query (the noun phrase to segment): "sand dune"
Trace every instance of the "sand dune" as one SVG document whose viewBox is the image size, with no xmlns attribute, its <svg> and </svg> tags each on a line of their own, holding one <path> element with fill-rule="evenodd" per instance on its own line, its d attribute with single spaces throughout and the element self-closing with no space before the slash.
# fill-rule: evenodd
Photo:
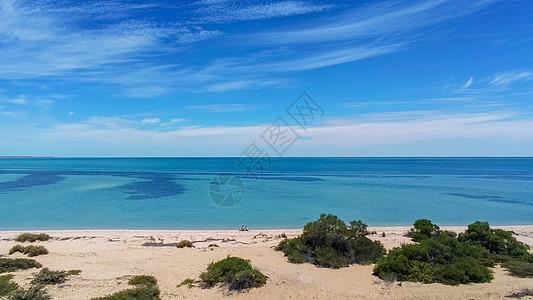
<svg viewBox="0 0 533 300">
<path fill-rule="evenodd" d="M 533 289 L 533 280 L 511 277 L 504 269 L 494 268 L 495 279 L 491 283 L 466 285 L 454 287 L 438 284 L 398 283 L 388 284 L 372 275 L 372 266 L 353 266 L 337 270 L 318 268 L 309 264 L 296 265 L 288 262 L 282 253 L 274 251 L 273 247 L 283 238 L 279 235 L 284 233 L 289 237 L 297 236 L 301 230 L 254 230 L 247 232 L 207 230 L 198 231 L 136 230 L 76 230 L 72 231 L 45 231 L 54 238 L 46 242 L 38 242 L 49 250 L 50 254 L 35 258 L 44 266 L 54 270 L 79 269 L 83 272 L 61 285 L 47 288 L 54 299 L 85 299 L 109 294 L 129 287 L 127 283 L 128 276 L 146 274 L 155 276 L 158 280 L 162 299 L 210 299 L 217 298 L 240 299 L 501 299 L 510 293 L 528 287 Z M 197 278 L 209 263 L 224 258 L 229 255 L 250 259 L 253 265 L 269 277 L 267 285 L 259 289 L 230 294 L 224 288 L 201 289 L 176 286 L 186 278 Z M 380 233 L 385 232 L 385 236 L 371 235 L 371 239 L 379 239 L 388 249 L 410 241 L 403 236 L 409 227 L 374 227 L 369 229 Z M 520 240 L 533 247 L 533 226 L 507 226 L 502 228 L 515 232 Z M 16 242 L 12 240 L 21 232 L 0 232 L 0 253 L 5 255 Z M 29 284 L 34 269 L 14 273 L 16 282 L 24 286 Z M 195 248 L 177 249 L 175 243 L 184 239 L 194 241 Z M 466 227 L 441 227 L 446 230 L 463 231 Z M 8 257 L 24 257 L 17 253 Z M 208 248 L 209 243 L 220 246 Z"/>
</svg>

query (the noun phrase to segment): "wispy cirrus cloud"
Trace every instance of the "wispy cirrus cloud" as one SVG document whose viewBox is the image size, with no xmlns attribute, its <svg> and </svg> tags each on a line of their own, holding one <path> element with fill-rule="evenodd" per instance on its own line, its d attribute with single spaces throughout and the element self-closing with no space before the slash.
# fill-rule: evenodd
<svg viewBox="0 0 533 300">
<path fill-rule="evenodd" d="M 207 22 L 222 23 L 240 21 L 260 20 L 298 15 L 324 11 L 333 8 L 335 5 L 320 5 L 312 4 L 302 1 L 285 1 L 262 4 L 247 4 L 246 1 L 202 1 L 197 4 L 207 5 L 196 10 L 201 16 L 198 21 L 201 22 Z"/>
<path fill-rule="evenodd" d="M 171 4 L 154 0 L 139 4 L 124 2 L 52 2 L 40 0 L 32 3 L 5 0 L 0 3 L 0 38 L 5 42 L 0 45 L 0 80 L 54 80 L 64 82 L 86 82 L 118 86 L 122 96 L 149 98 L 159 97 L 174 91 L 200 91 L 219 92 L 290 86 L 292 72 L 298 72 L 343 64 L 409 49 L 414 43 L 412 36 L 444 21 L 463 16 L 481 9 L 491 4 L 494 0 L 479 0 L 460 4 L 450 0 L 404 2 L 390 1 L 376 4 L 360 5 L 338 12 L 335 5 L 306 1 L 270 1 L 266 2 L 206 0 L 190 4 Z M 252 31 L 244 31 L 237 27 L 228 27 L 221 23 L 248 22 L 263 22 L 268 19 L 297 16 L 311 13 L 318 21 L 303 26 L 296 22 L 289 22 L 279 28 L 260 27 Z M 224 51 L 215 54 L 202 42 L 215 40 L 224 49 L 228 45 L 240 45 L 239 51 Z M 212 54 L 190 61 L 190 54 L 207 52 Z"/>
<path fill-rule="evenodd" d="M 198 27 L 184 26 L 168 23 L 158 23 L 137 19 L 120 18 L 111 22 L 105 22 L 99 27 L 85 27 L 83 20 L 89 16 L 104 11 L 117 17 L 121 14 L 129 16 L 135 11 L 146 6 L 118 5 L 109 5 L 83 4 L 79 6 L 61 7 L 57 8 L 43 2 L 38 2 L 33 5 L 10 0 L 0 2 L 0 36 L 4 42 L 0 47 L 2 51 L 0 73 L 0 79 L 21 79 L 51 77 L 61 78 L 75 74 L 80 79 L 91 77 L 95 74 L 104 77 L 109 70 L 124 69 L 128 64 L 135 63 L 150 56 L 166 54 L 176 52 L 185 45 L 210 38 L 219 34 L 217 31 L 203 29 Z"/>
<path fill-rule="evenodd" d="M 513 83 L 518 82 L 523 82 L 533 80 L 533 73 L 528 71 L 509 71 L 507 72 L 495 74 L 493 78 L 488 85 L 500 87 L 505 87 Z"/>
<path fill-rule="evenodd" d="M 196 105 L 188 106 L 189 109 L 198 110 L 208 112 L 216 112 L 214 113 L 223 112 L 233 112 L 246 111 L 255 110 L 260 108 L 261 107 L 257 105 L 237 104 L 208 104 L 204 105 Z"/>
</svg>

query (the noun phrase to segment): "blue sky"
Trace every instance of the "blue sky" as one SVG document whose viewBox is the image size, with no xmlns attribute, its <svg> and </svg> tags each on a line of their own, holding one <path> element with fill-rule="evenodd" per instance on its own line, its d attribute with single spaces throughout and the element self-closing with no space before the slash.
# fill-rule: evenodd
<svg viewBox="0 0 533 300">
<path fill-rule="evenodd" d="M 220 0 L 183 1 L 0 1 L 0 155 L 71 156 L 238 156 L 254 140 L 267 149 L 259 135 L 278 117 L 288 119 L 285 110 L 304 90 L 320 104 L 326 114 L 316 118 L 304 129 L 290 123 L 301 137 L 284 155 L 289 156 L 533 156 L 533 8 L 531 1 L 310 1 L 242 1 Z"/>
</svg>

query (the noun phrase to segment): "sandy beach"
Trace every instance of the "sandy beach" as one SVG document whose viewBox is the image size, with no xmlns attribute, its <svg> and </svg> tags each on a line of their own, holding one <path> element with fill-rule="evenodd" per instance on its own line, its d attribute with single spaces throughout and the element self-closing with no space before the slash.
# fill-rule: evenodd
<svg viewBox="0 0 533 300">
<path fill-rule="evenodd" d="M 490 283 L 455 286 L 446 286 L 441 284 L 399 283 L 386 283 L 371 274 L 373 265 L 363 266 L 355 265 L 337 270 L 320 268 L 310 264 L 290 264 L 282 254 L 272 249 L 282 238 L 283 233 L 289 238 L 299 235 L 302 230 L 253 230 L 245 232 L 222 230 L 186 230 L 64 230 L 58 231 L 35 231 L 48 233 L 52 237 L 51 241 L 33 243 L 44 245 L 51 253 L 34 258 L 50 270 L 65 270 L 78 269 L 82 271 L 80 275 L 73 276 L 64 284 L 47 288 L 54 299 L 86 299 L 110 294 L 128 288 L 127 281 L 131 275 L 152 275 L 158 279 L 162 299 L 210 299 L 217 298 L 240 299 L 501 299 L 510 293 L 533 286 L 533 280 L 508 276 L 505 270 L 498 268 L 493 269 L 495 279 Z M 251 259 L 252 265 L 269 277 L 265 287 L 238 293 L 229 293 L 226 289 L 217 287 L 209 289 L 178 287 L 179 283 L 188 278 L 197 278 L 211 262 L 224 258 L 228 255 Z M 411 241 L 403 234 L 411 227 L 372 227 L 368 230 L 379 233 L 368 236 L 372 239 L 379 240 L 389 249 Z M 10 248 L 18 243 L 13 240 L 21 231 L 2 231 L 0 235 L 0 253 L 6 257 L 25 257 L 19 253 L 7 255 Z M 514 231 L 520 241 L 533 247 L 533 226 L 500 226 L 499 228 Z M 14 272 L 14 281 L 23 286 L 27 286 L 35 269 Z M 174 245 L 181 240 L 191 240 L 196 248 L 178 248 Z M 457 232 L 464 231 L 465 227 L 441 227 Z M 215 243 L 218 247 L 208 246 Z M 385 237 L 379 236 L 385 231 Z"/>
</svg>

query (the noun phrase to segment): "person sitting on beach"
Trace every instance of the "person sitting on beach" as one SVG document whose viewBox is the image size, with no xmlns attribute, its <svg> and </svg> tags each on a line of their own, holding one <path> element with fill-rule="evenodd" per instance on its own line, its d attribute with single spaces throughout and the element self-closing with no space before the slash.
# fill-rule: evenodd
<svg viewBox="0 0 533 300">
<path fill-rule="evenodd" d="M 240 231 L 245 231 L 245 227 L 243 226 L 242 225 Z"/>
<path fill-rule="evenodd" d="M 248 229 L 246 225 L 244 228 L 244 231 L 248 231 Z"/>
</svg>

